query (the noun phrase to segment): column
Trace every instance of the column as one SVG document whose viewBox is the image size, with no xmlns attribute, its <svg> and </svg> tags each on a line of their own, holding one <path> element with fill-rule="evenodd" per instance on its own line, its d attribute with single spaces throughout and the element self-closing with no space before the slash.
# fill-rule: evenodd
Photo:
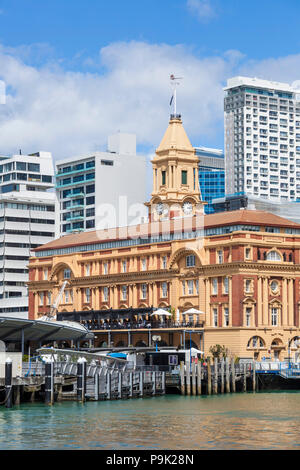
<svg viewBox="0 0 300 470">
<path fill-rule="evenodd" d="M 157 307 L 158 306 L 157 295 L 157 286 L 156 282 L 154 282 L 153 287 L 153 299 L 152 303 L 154 307 Z"/>
<path fill-rule="evenodd" d="M 265 326 L 269 325 L 269 307 L 268 296 L 268 277 L 264 277 L 263 280 L 263 325 Z"/>
<path fill-rule="evenodd" d="M 150 282 L 148 285 L 148 301 L 150 307 L 152 305 L 153 297 L 153 282 Z"/>
<path fill-rule="evenodd" d="M 288 280 L 288 326 L 293 326 L 294 322 L 294 297 L 293 293 L 294 289 L 294 278 L 293 280 L 292 278 Z"/>
<path fill-rule="evenodd" d="M 133 308 L 137 308 L 138 307 L 137 303 L 138 305 L 137 297 L 138 299 L 137 294 L 137 290 L 139 285 L 138 284 L 134 284 L 132 285 L 133 291 Z"/>
<path fill-rule="evenodd" d="M 288 279 L 284 278 L 283 277 L 282 284 L 282 326 L 287 326 L 288 324 Z"/>
<path fill-rule="evenodd" d="M 262 279 L 259 275 L 258 277 L 257 296 L 257 302 L 258 322 L 257 326 L 259 327 L 262 326 L 263 322 L 262 321 L 262 301 L 263 303 L 262 294 Z"/>
<path fill-rule="evenodd" d="M 228 276 L 229 285 L 228 288 L 228 299 L 229 317 L 229 327 L 232 327 L 232 313 L 233 315 L 232 308 L 232 276 Z"/>
<path fill-rule="evenodd" d="M 199 310 L 205 312 L 206 316 L 210 313 L 206 311 L 205 294 L 205 281 L 203 278 L 199 278 Z M 205 321 L 207 322 L 207 320 L 205 317 Z M 179 288 L 181 287 L 180 285 Z"/>
<path fill-rule="evenodd" d="M 113 298 L 112 307 L 113 309 L 117 309 L 118 307 L 118 290 L 116 285 L 114 285 L 113 288 Z"/>
<path fill-rule="evenodd" d="M 211 326 L 212 324 L 211 318 L 210 303 L 210 280 L 209 278 L 205 278 L 205 302 L 206 308 L 205 306 L 206 318 L 206 322 L 207 326 Z"/>
</svg>

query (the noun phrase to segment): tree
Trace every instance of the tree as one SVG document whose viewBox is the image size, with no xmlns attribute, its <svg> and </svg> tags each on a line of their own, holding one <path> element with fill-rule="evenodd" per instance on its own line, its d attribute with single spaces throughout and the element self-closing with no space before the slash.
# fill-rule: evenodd
<svg viewBox="0 0 300 470">
<path fill-rule="evenodd" d="M 222 346 L 218 344 L 214 345 L 216 346 L 211 346 L 209 350 L 210 353 L 212 354 L 213 358 L 221 359 L 223 357 L 224 359 L 227 355 L 228 357 L 228 350 L 224 345 Z"/>
</svg>

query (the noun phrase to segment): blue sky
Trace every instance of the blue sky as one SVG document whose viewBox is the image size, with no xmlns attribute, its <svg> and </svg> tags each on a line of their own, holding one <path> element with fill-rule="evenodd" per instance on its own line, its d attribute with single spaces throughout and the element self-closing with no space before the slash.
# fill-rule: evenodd
<svg viewBox="0 0 300 470">
<path fill-rule="evenodd" d="M 183 115 L 184 125 L 193 145 L 204 145 L 219 148 L 223 147 L 223 87 L 231 76 L 241 74 L 291 83 L 300 79 L 299 0 L 134 0 L 0 0 L 0 78 L 5 82 L 7 93 L 5 105 L 0 105 L 0 153 L 11 153 L 22 147 L 24 151 L 49 150 L 57 158 L 105 148 L 107 134 L 119 131 L 137 133 L 138 150 L 150 154 L 158 146 L 168 122 L 170 94 L 169 73 L 178 73 L 184 77 L 178 93 L 178 106 Z"/>
</svg>

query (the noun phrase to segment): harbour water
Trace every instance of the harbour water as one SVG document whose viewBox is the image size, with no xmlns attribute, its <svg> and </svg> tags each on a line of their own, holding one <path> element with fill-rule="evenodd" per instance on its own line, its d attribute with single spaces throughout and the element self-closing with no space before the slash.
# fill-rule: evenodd
<svg viewBox="0 0 300 470">
<path fill-rule="evenodd" d="M 3 405 L 0 409 L 0 450 L 166 450 L 220 450 L 271 449 L 300 450 L 300 391 L 290 392 L 274 392 L 242 393 L 212 396 L 193 397 L 174 395 L 141 399 L 79 403 L 73 402 L 60 402 L 51 407 L 41 403 L 26 403 L 7 410 Z"/>
</svg>

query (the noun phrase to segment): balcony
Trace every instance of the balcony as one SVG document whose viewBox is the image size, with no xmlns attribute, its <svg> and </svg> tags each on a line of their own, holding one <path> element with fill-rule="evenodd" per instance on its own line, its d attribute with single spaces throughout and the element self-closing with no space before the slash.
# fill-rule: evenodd
<svg viewBox="0 0 300 470">
<path fill-rule="evenodd" d="M 204 321 L 200 322 L 176 322 L 172 321 L 158 322 L 149 321 L 133 322 L 123 322 L 123 323 L 116 321 L 104 322 L 88 320 L 82 320 L 79 322 L 90 330 L 96 331 L 99 330 L 139 330 L 144 329 L 148 330 L 155 329 L 167 329 L 204 328 Z"/>
</svg>

